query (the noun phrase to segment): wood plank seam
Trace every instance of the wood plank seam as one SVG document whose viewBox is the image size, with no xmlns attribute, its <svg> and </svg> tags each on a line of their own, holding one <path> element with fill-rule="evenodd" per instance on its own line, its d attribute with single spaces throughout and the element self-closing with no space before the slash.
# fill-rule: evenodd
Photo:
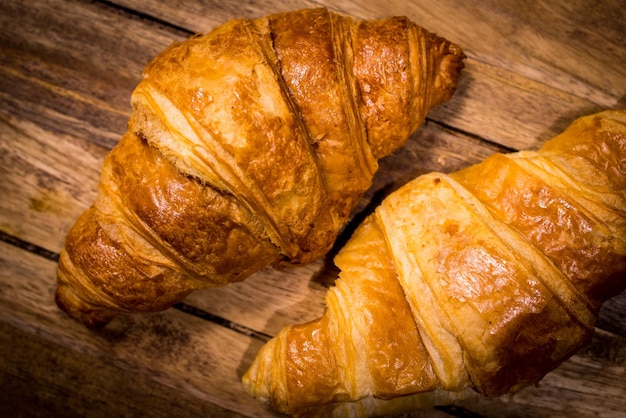
<svg viewBox="0 0 626 418">
<path fill-rule="evenodd" d="M 254 330 L 250 328 L 210 313 L 206 311 L 183 302 L 173 305 L 173 308 L 201 319 L 203 319 L 222 326 L 252 338 L 265 342 L 267 342 L 272 336 L 268 334 Z"/>
<path fill-rule="evenodd" d="M 508 153 L 516 152 L 521 150 L 514 147 L 507 146 L 491 140 L 487 138 L 448 124 L 444 122 L 432 119 L 428 116 L 425 120 L 426 123 L 430 123 L 436 126 L 440 129 L 449 133 L 453 135 L 460 136 L 464 136 L 467 138 L 475 141 L 489 146 L 495 148 L 495 152 Z"/>
<path fill-rule="evenodd" d="M 59 258 L 59 254 L 36 245 L 28 242 L 17 237 L 10 235 L 0 229 L 0 241 L 1 241 L 19 248 L 47 259 L 52 261 L 57 262 Z"/>
<path fill-rule="evenodd" d="M 112 1 L 104 0 L 96 0 L 96 2 L 118 13 L 125 15 L 130 18 L 140 19 L 156 25 L 169 28 L 187 35 L 188 36 L 195 35 L 196 32 L 168 21 L 161 19 L 156 16 L 118 4 Z"/>
</svg>

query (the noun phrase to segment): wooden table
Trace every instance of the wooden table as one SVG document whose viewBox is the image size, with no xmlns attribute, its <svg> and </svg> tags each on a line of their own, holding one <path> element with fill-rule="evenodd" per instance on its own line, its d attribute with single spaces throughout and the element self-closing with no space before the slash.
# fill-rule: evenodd
<svg viewBox="0 0 626 418">
<path fill-rule="evenodd" d="M 243 392 L 239 380 L 263 342 L 285 325 L 317 318 L 323 312 L 326 287 L 335 277 L 331 256 L 302 268 L 278 272 L 268 268 L 243 283 L 195 293 L 174 309 L 158 314 L 121 316 L 99 332 L 90 331 L 64 316 L 53 303 L 56 261 L 68 228 L 94 198 L 102 160 L 124 132 L 130 112 L 129 97 L 147 61 L 173 41 L 206 31 L 232 17 L 255 17 L 274 12 L 322 5 L 363 19 L 405 14 L 417 23 L 459 44 L 469 57 L 457 93 L 450 103 L 432 110 L 427 121 L 402 149 L 382 161 L 374 186 L 358 210 L 367 211 L 369 201 L 417 175 L 432 170 L 452 171 L 476 162 L 495 152 L 534 148 L 566 127 L 574 118 L 608 108 L 626 107 L 626 6 L 621 0 L 519 1 L 390 0 L 248 1 L 189 0 L 181 2 L 125 0 L 97 1 L 58 0 L 0 1 L 0 360 L 0 416 L 172 417 L 273 416 Z M 453 407 L 429 411 L 415 416 L 558 416 L 615 416 L 626 409 L 626 293 L 604 305 L 592 343 L 541 381 L 539 385 L 500 399 L 474 399 Z"/>
</svg>

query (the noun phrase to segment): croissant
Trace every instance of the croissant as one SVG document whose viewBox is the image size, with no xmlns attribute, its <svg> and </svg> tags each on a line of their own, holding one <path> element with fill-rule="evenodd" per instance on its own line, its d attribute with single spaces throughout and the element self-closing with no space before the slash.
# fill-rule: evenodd
<svg viewBox="0 0 626 418">
<path fill-rule="evenodd" d="M 346 408 L 365 414 L 382 414 L 406 406 L 419 407 L 445 403 L 477 393 L 493 398 L 536 382 L 589 342 L 601 303 L 626 289 L 626 111 L 609 110 L 580 118 L 538 150 L 493 155 L 481 163 L 451 174 L 431 173 L 419 177 L 390 194 L 358 228 L 334 260 L 341 273 L 326 297 L 327 310 L 318 321 L 286 327 L 263 346 L 242 380 L 247 392 L 282 412 L 299 417 L 334 409 L 346 417 Z"/>
<path fill-rule="evenodd" d="M 240 281 L 268 265 L 289 265 L 309 262 L 326 253 L 376 173 L 378 159 L 396 150 L 420 126 L 430 108 L 448 100 L 453 93 L 465 58 L 460 48 L 401 17 L 372 21 L 357 21 L 320 8 L 272 15 L 254 20 L 240 19 L 229 21 L 205 35 L 173 44 L 146 66 L 144 76 L 132 94 L 133 113 L 126 134 L 104 160 L 96 202 L 80 216 L 68 234 L 59 260 L 56 302 L 63 311 L 90 327 L 105 325 L 119 312 L 165 310 L 196 289 Z"/>
</svg>

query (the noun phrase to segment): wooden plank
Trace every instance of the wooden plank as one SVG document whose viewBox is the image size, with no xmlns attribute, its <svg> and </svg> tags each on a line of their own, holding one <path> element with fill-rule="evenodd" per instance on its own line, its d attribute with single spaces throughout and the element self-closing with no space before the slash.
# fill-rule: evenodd
<svg viewBox="0 0 626 418">
<path fill-rule="evenodd" d="M 120 139 L 130 114 L 129 94 L 139 80 L 144 64 L 175 38 L 182 39 L 184 35 L 168 29 L 153 31 L 151 25 L 140 22 L 130 24 L 111 9 L 95 4 L 59 1 L 28 4 L 21 2 L 1 2 L 0 23 L 3 28 L 0 38 L 0 154 L 3 163 L 0 169 L 0 191 L 4 197 L 0 205 L 0 225 L 5 232 L 55 252 L 59 251 L 67 231 L 80 212 L 93 202 L 101 164 L 105 153 Z"/>
<path fill-rule="evenodd" d="M 94 201 L 101 163 L 106 149 L 90 145 L 86 142 L 67 135 L 57 134 L 27 120 L 20 120 L 16 118 L 5 118 L 0 112 L 0 154 L 2 163 L 0 167 L 0 192 L 4 198 L 0 200 L 0 227 L 6 233 L 54 252 L 59 252 L 68 230 L 80 213 Z"/>
<path fill-rule="evenodd" d="M 320 7 L 321 5 L 318 1 L 310 0 L 291 0 L 287 2 L 278 0 L 246 0 L 235 2 L 212 0 L 197 0 L 187 1 L 183 4 L 177 4 L 148 0 L 114 0 L 110 2 L 134 12 L 138 12 L 142 14 L 195 33 L 204 33 L 228 20 L 238 18 L 247 18 L 254 19 L 270 13 L 284 12 L 306 8 Z"/>
<path fill-rule="evenodd" d="M 510 71 L 470 58 L 466 61 L 466 71 L 460 81 L 457 92 L 450 102 L 431 111 L 431 116 L 453 128 L 472 133 L 486 140 L 514 149 L 537 149 L 541 144 L 564 130 L 576 118 L 606 109 L 585 97 L 581 97 L 530 79 Z"/>
<path fill-rule="evenodd" d="M 108 359 L 83 354 L 51 341 L 40 338 L 32 332 L 21 330 L 0 321 L 0 386 L 0 415 L 6 417 L 50 417 L 77 416 L 97 418 L 117 416 L 133 417 L 148 416 L 156 418 L 184 417 L 191 416 L 236 418 L 245 416 L 197 398 L 182 390 L 166 386 L 130 369 L 121 367 Z"/>
<path fill-rule="evenodd" d="M 130 112 L 130 93 L 140 78 L 142 69 L 152 56 L 171 42 L 176 34 L 163 30 L 159 33 L 169 35 L 158 38 L 148 25 L 129 25 L 110 9 L 87 4 L 59 1 L 53 2 L 35 1 L 28 4 L 21 2 L 3 2 L 0 6 L 0 20 L 3 30 L 0 34 L 0 85 L 2 112 L 18 120 L 29 119 L 48 131 L 70 134 L 109 148 L 115 144 L 125 129 Z"/>
<path fill-rule="evenodd" d="M 72 368 L 68 373 L 84 373 L 95 376 L 93 384 L 84 388 L 83 397 L 98 399 L 100 390 L 114 392 L 113 382 L 106 382 L 107 373 L 126 375 L 133 373 L 143 382 L 150 380 L 168 388 L 194 398 L 196 405 L 210 409 L 217 404 L 216 413 L 226 410 L 253 417 L 272 416 L 255 401 L 245 394 L 239 380 L 263 341 L 256 340 L 237 332 L 174 310 L 162 314 L 146 315 L 130 315 L 121 317 L 99 332 L 89 331 L 60 312 L 53 302 L 55 263 L 4 243 L 0 243 L 0 322 L 47 341 L 57 344 L 48 355 L 58 356 L 62 364 Z M 18 372 L 3 354 L 0 363 L 4 380 Z M 16 341 L 9 341 L 8 346 L 3 343 L 0 348 L 8 356 L 20 356 L 11 352 L 21 350 Z M 72 391 L 76 382 L 57 379 L 58 391 Z M 35 382 L 31 382 L 42 398 L 55 396 Z M 97 367 L 99 362 L 108 368 L 102 375 Z M 31 370 L 36 375 L 47 374 L 44 370 Z M 65 358 L 58 345 L 69 351 Z M 37 352 L 29 352 L 28 356 L 38 356 Z M 168 414 L 168 409 L 158 412 L 162 415 Z M 40 367 L 36 363 L 31 367 Z"/>
</svg>

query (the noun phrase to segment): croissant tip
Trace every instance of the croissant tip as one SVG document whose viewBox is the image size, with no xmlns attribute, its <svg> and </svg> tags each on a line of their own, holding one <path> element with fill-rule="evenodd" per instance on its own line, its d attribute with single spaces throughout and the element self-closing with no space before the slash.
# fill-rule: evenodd
<svg viewBox="0 0 626 418">
<path fill-rule="evenodd" d="M 431 104 L 432 107 L 439 105 L 451 99 L 458 86 L 458 81 L 465 66 L 464 61 L 467 57 L 461 48 L 455 44 L 447 41 L 444 44 L 444 50 L 440 59 L 437 73 L 434 83 L 434 92 Z"/>
<path fill-rule="evenodd" d="M 268 403 L 270 398 L 269 388 L 267 382 L 269 375 L 264 375 L 265 366 L 269 366 L 264 363 L 266 358 L 271 358 L 271 356 L 265 356 L 257 355 L 253 362 L 241 379 L 241 381 L 245 391 L 258 400 L 264 403 Z M 266 344 L 260 350 L 259 354 L 264 351 L 270 351 Z"/>
<path fill-rule="evenodd" d="M 54 300 L 58 308 L 70 318 L 82 324 L 87 328 L 91 330 L 96 330 L 104 328 L 107 324 L 111 322 L 116 315 L 113 311 L 107 309 L 91 307 L 79 297 L 71 287 L 64 283 L 62 279 L 64 274 L 62 270 L 62 263 L 60 263 L 57 275 L 59 279 L 59 284 L 55 292 Z"/>
</svg>

